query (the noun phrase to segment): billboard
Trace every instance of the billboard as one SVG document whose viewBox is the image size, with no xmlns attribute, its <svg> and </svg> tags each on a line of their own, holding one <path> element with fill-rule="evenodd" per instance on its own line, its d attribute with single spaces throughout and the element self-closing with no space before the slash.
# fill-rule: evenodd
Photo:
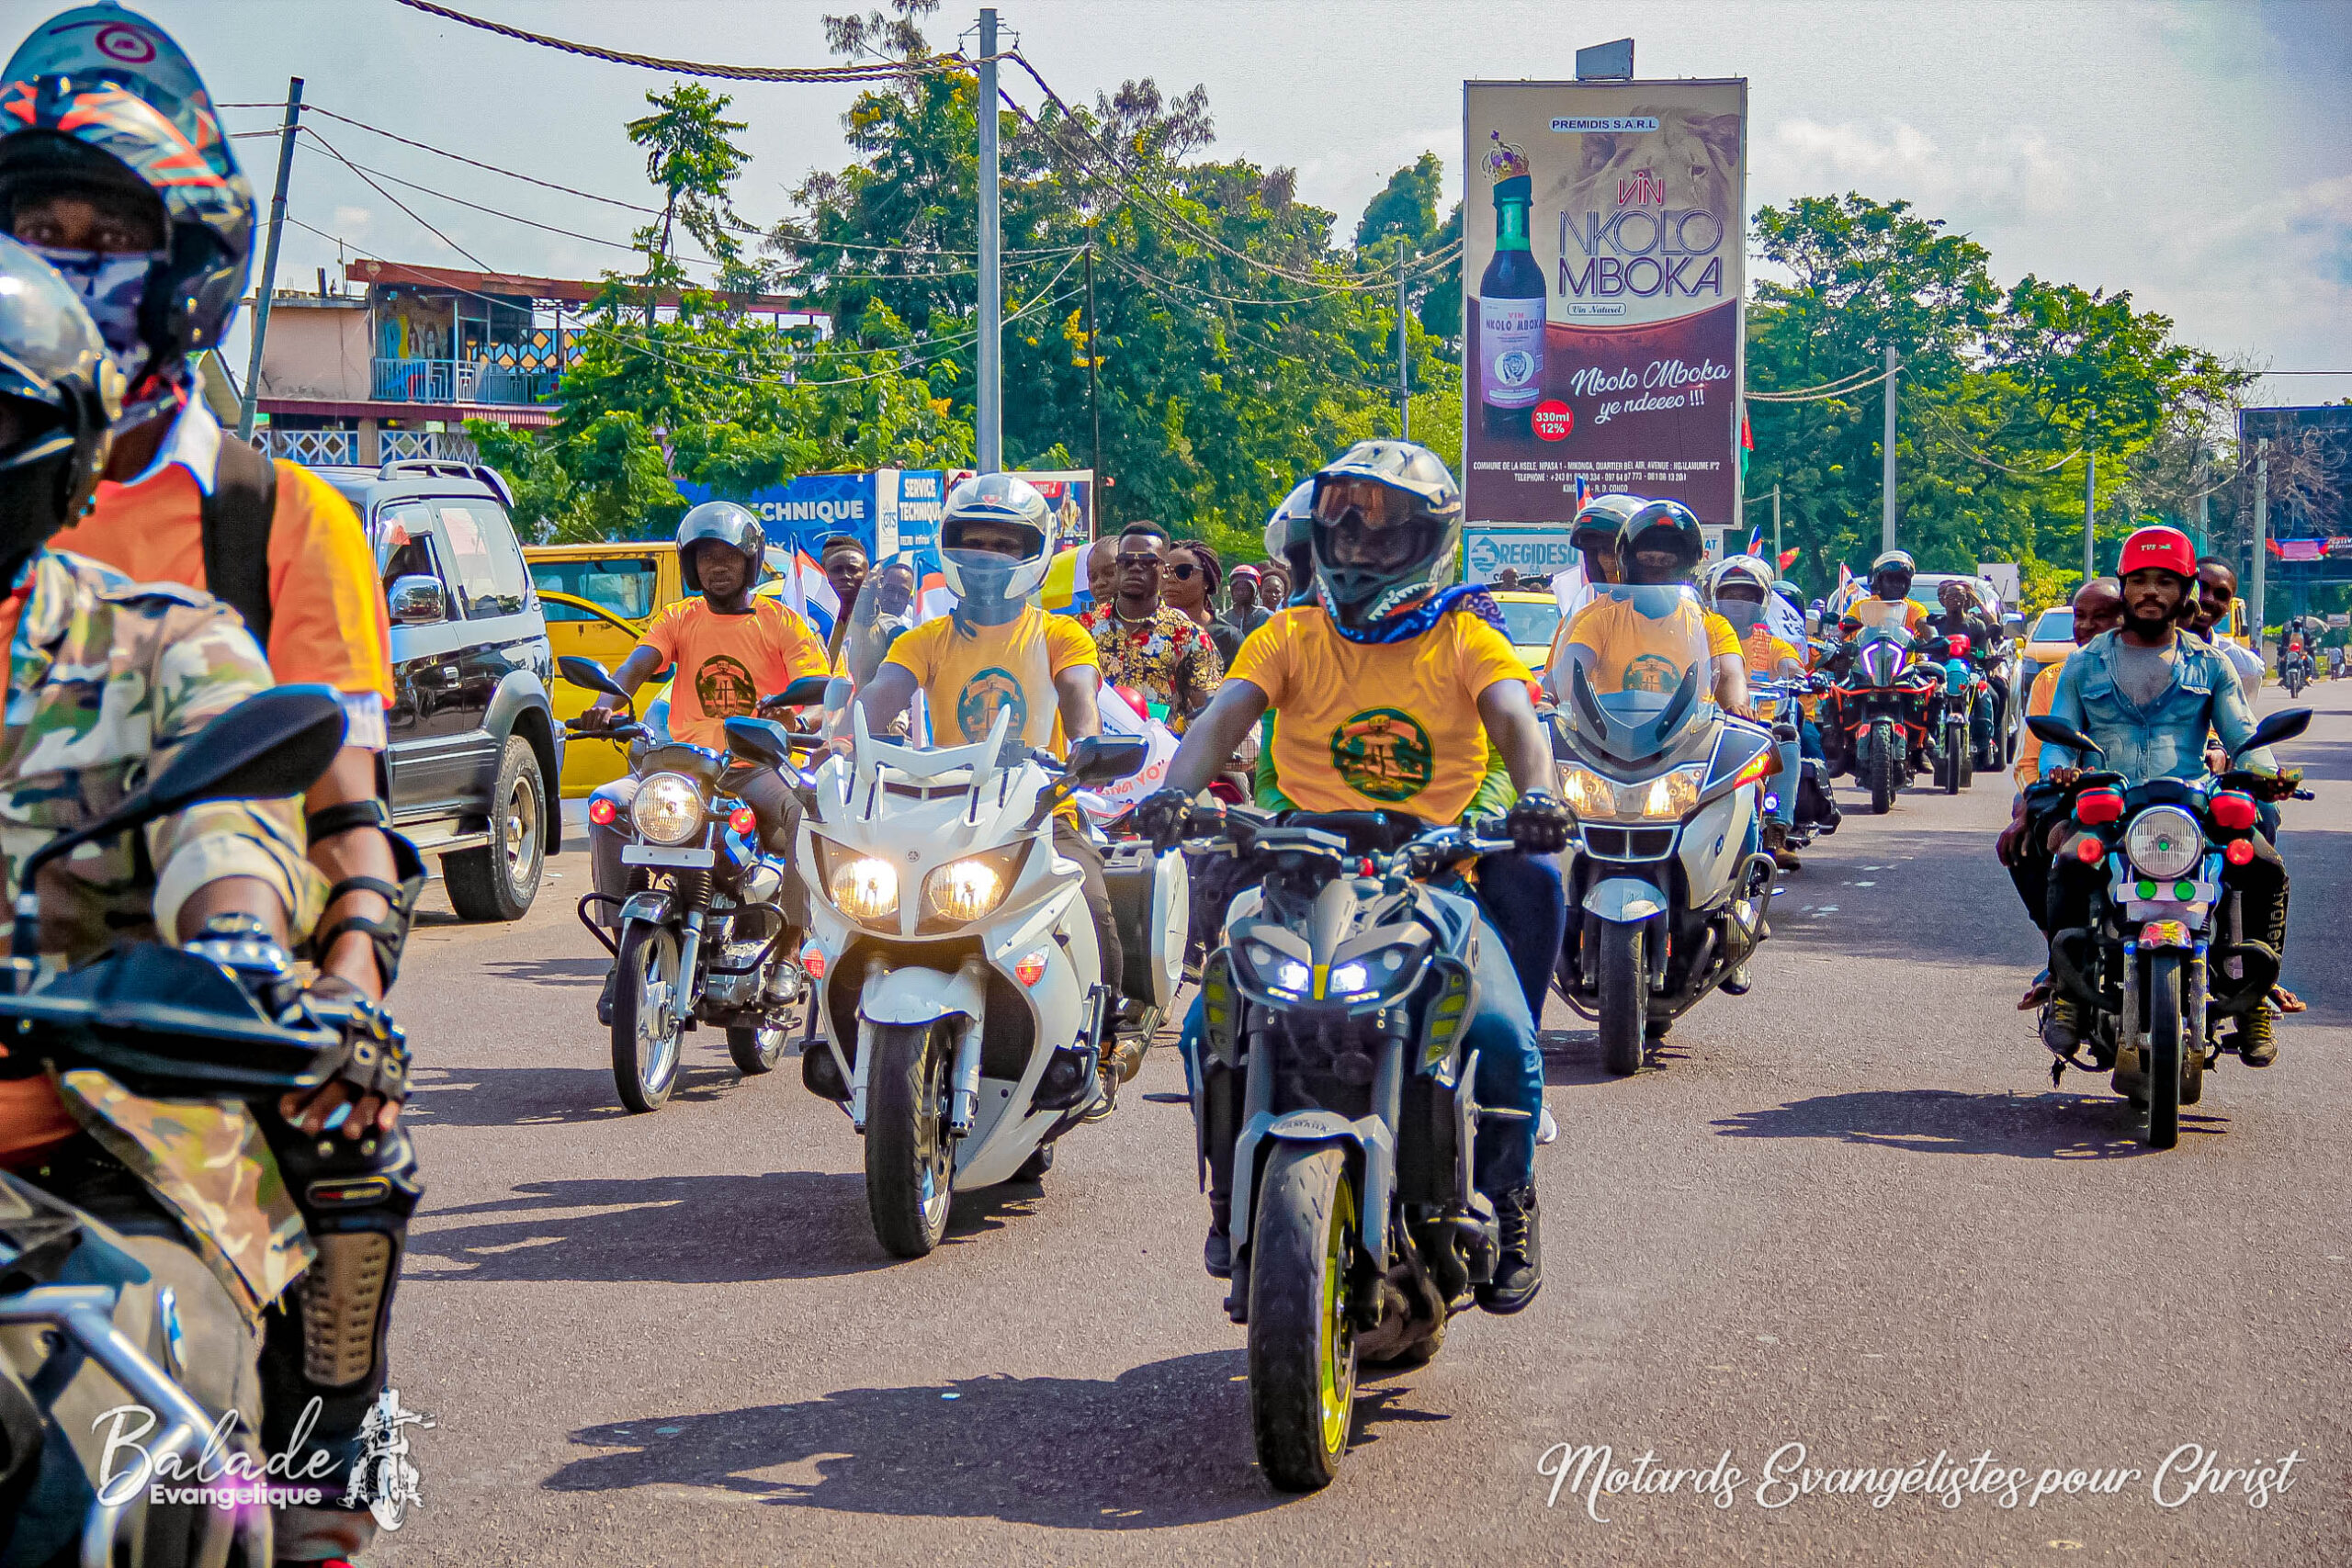
<svg viewBox="0 0 2352 1568">
<path fill-rule="evenodd" d="M 2245 408 L 2240 411 L 2240 463 L 2250 477 L 2259 440 L 2271 443 L 2269 532 L 2286 559 L 2313 560 L 2337 555 L 2332 541 L 2352 534 L 2352 405 Z M 2288 553 L 2289 543 L 2300 538 L 2318 541 L 2319 547 L 2308 553 Z"/>
<path fill-rule="evenodd" d="M 1497 528 L 1471 525 L 1464 531 L 1464 580 L 1475 583 L 1494 581 L 1507 567 L 1522 578 L 1545 577 L 1578 567 L 1581 559 L 1564 529 Z"/>
<path fill-rule="evenodd" d="M 680 480 L 676 489 L 692 505 L 715 498 L 738 501 L 761 519 L 771 545 L 794 545 L 815 557 L 824 537 L 838 532 L 856 536 L 876 560 L 901 554 L 913 558 L 922 570 L 934 567 L 938 525 L 947 491 L 971 470 L 882 470 L 868 472 L 801 475 L 785 484 L 745 493 L 722 494 L 713 487 Z M 1039 490 L 1054 512 L 1057 549 L 1084 543 L 1092 538 L 1093 480 L 1090 470 L 1019 473 Z"/>
<path fill-rule="evenodd" d="M 1573 519 L 1578 479 L 1594 493 L 1628 492 L 1681 501 L 1708 524 L 1736 523 L 1743 312 L 1747 83 L 1737 79 L 1591 83 L 1465 83 L 1464 487 L 1468 519 L 1500 524 L 1564 524 Z"/>
</svg>

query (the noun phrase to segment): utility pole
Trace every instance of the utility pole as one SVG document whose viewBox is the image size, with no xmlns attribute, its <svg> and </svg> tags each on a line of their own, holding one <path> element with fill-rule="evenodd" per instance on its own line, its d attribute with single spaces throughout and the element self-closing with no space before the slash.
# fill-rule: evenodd
<svg viewBox="0 0 2352 1568">
<path fill-rule="evenodd" d="M 1772 492 L 1772 569 L 1776 578 L 1781 574 L 1781 557 L 1782 553 L 1781 526 L 1781 486 L 1776 481 Z"/>
<path fill-rule="evenodd" d="M 1891 344 L 1885 348 L 1885 371 L 1883 395 L 1882 552 L 1894 550 L 1897 539 L 1896 492 L 1897 467 L 1896 446 L 1896 378 L 1898 359 L 1895 349 Z"/>
<path fill-rule="evenodd" d="M 1407 240 L 1401 233 L 1396 238 L 1397 271 L 1396 294 L 1396 337 L 1398 380 L 1398 402 L 1400 440 L 1410 440 L 1408 344 L 1406 318 L 1407 310 Z"/>
<path fill-rule="evenodd" d="M 1092 241 L 1091 235 L 1084 255 L 1084 271 L 1086 296 L 1086 337 L 1088 355 L 1090 412 L 1091 423 L 1091 470 L 1096 490 L 1096 513 L 1100 513 L 1099 496 L 1103 480 L 1098 371 L 1099 358 L 1096 324 Z"/>
<path fill-rule="evenodd" d="M 2086 469 L 2084 519 L 2085 538 L 2084 548 L 2084 581 L 2087 584 L 2097 574 L 2095 528 L 2096 506 L 2096 453 L 2086 439 Z"/>
<path fill-rule="evenodd" d="M 977 468 L 982 475 L 1001 470 L 1001 322 L 999 188 L 1000 174 L 997 46 L 998 11 L 989 6 L 979 12 L 978 112 L 979 203 L 978 219 L 978 333 L 977 357 Z"/>
<path fill-rule="evenodd" d="M 256 299 L 248 369 L 238 431 L 240 440 L 251 441 L 256 420 L 258 384 L 288 195 L 290 170 L 304 83 L 299 76 L 289 80 L 262 276 Z"/>
<path fill-rule="evenodd" d="M 2267 580 L 2267 452 L 2270 442 L 2267 437 L 2258 441 L 2256 453 L 2254 538 L 2251 566 L 2251 591 L 2249 598 L 2249 643 L 2257 654 L 2263 653 Z"/>
</svg>

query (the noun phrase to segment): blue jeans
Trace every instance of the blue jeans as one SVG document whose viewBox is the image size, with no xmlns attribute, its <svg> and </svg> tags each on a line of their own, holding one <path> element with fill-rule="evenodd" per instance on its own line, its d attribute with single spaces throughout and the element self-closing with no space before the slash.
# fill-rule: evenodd
<svg viewBox="0 0 2352 1568">
<path fill-rule="evenodd" d="M 1781 770 L 1771 780 L 1767 789 L 1770 819 L 1787 827 L 1794 824 L 1799 786 L 1801 782 L 1800 740 L 1793 739 L 1775 743 Z"/>
<path fill-rule="evenodd" d="M 1473 1179 L 1480 1191 L 1490 1197 L 1532 1184 L 1534 1141 L 1542 1108 L 1543 1071 L 1535 1028 L 1514 976 L 1501 932 L 1484 915 L 1476 971 L 1479 1003 L 1466 1029 L 1462 1049 L 1477 1055 L 1474 1090 L 1480 1106 L 1525 1113 L 1516 1117 L 1482 1117 L 1476 1137 Z M 1199 1101 L 1197 1059 L 1203 1028 L 1204 1001 L 1197 993 L 1181 1031 L 1179 1046 L 1185 1066 L 1188 1088 L 1197 1116 Z M 1440 898 L 1459 898 L 1459 895 L 1431 890 Z"/>
<path fill-rule="evenodd" d="M 1490 926 L 1500 934 L 1530 1019 L 1540 1021 L 1552 976 L 1562 952 L 1567 924 L 1563 881 L 1557 857 L 1512 852 L 1486 855 L 1477 863 L 1477 901 Z"/>
</svg>

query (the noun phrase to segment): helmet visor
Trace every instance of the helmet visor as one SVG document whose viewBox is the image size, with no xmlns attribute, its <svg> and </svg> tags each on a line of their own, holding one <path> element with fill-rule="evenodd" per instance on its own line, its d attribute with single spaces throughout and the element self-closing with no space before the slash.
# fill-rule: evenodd
<svg viewBox="0 0 2352 1568">
<path fill-rule="evenodd" d="M 1320 481 L 1314 501 L 1315 522 L 1329 528 L 1352 525 L 1374 533 L 1404 529 L 1423 515 L 1421 499 L 1397 488 L 1373 479 L 1340 476 Z"/>
</svg>

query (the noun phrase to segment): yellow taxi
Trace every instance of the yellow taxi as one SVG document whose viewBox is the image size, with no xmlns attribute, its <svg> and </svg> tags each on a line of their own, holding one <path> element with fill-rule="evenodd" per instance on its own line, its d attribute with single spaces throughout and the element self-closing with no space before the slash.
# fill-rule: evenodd
<svg viewBox="0 0 2352 1568">
<path fill-rule="evenodd" d="M 1491 592 L 1503 614 L 1507 636 L 1519 657 L 1537 674 L 1543 674 L 1563 614 L 1555 594 L 1549 591 L 1504 590 Z"/>
<path fill-rule="evenodd" d="M 652 619 L 684 594 L 675 543 L 665 540 L 525 547 L 525 558 L 543 605 L 554 655 L 586 657 L 613 669 L 626 658 Z M 567 741 L 560 795 L 576 799 L 628 772 L 627 748 L 619 743 L 574 736 Z M 558 722 L 576 716 L 593 704 L 595 694 L 560 679 L 551 695 Z"/>
</svg>

